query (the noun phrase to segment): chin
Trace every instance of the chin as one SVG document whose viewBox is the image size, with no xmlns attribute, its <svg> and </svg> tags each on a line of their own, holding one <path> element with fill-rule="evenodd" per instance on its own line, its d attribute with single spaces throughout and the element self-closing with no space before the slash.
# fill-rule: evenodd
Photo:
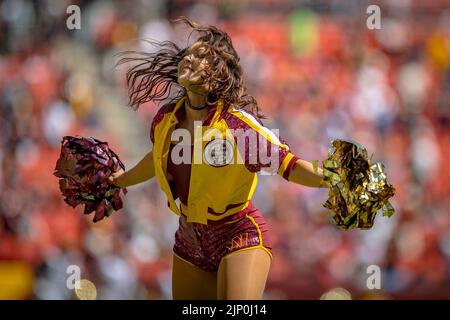
<svg viewBox="0 0 450 320">
<path fill-rule="evenodd" d="M 202 92 L 206 91 L 206 90 L 201 83 L 189 81 L 189 79 L 187 79 L 179 78 L 178 81 L 179 84 L 186 89 L 189 90 L 196 92 Z"/>
<path fill-rule="evenodd" d="M 187 81 L 189 80 L 184 78 L 180 77 L 182 78 L 179 77 L 177 83 L 178 81 L 178 85 L 179 84 L 187 89 L 191 84 L 191 82 Z"/>
</svg>

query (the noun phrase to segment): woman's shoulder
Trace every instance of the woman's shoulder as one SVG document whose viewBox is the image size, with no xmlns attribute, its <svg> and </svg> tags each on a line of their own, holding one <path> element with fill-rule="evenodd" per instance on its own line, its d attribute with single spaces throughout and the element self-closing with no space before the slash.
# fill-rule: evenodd
<svg viewBox="0 0 450 320">
<path fill-rule="evenodd" d="M 165 115 L 170 113 L 174 110 L 176 103 L 177 102 L 172 102 L 164 104 L 158 109 L 158 110 L 153 118 L 151 125 L 150 134 L 151 140 L 154 144 L 154 134 L 156 126 L 163 120 Z"/>
<path fill-rule="evenodd" d="M 265 127 L 262 121 L 253 111 L 246 109 L 238 108 L 232 105 L 229 105 L 226 110 L 225 118 L 227 122 L 232 128 L 237 127 L 242 127 L 244 124 L 249 127 Z"/>
<path fill-rule="evenodd" d="M 162 105 L 158 110 L 155 116 L 156 117 L 160 115 L 163 115 L 169 113 L 173 111 L 176 105 L 176 102 L 170 102 Z"/>
<path fill-rule="evenodd" d="M 158 110 L 153 118 L 152 125 L 157 125 L 163 119 L 165 115 L 171 113 L 175 109 L 176 103 L 176 102 L 171 101 L 173 102 L 166 103 L 161 106 Z"/>
</svg>

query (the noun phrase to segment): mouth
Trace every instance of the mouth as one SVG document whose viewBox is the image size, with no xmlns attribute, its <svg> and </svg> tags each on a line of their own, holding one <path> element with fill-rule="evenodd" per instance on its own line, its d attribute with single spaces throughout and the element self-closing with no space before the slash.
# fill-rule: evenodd
<svg viewBox="0 0 450 320">
<path fill-rule="evenodd" d="M 193 68 L 189 65 L 186 65 L 182 66 L 181 70 L 189 69 L 189 70 L 193 71 Z"/>
</svg>

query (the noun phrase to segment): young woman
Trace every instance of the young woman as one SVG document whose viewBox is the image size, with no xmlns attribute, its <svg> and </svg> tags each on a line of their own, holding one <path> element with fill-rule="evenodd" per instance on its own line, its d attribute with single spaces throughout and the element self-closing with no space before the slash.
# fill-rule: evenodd
<svg viewBox="0 0 450 320">
<path fill-rule="evenodd" d="M 117 172 L 109 178 L 116 186 L 127 187 L 148 180 L 155 176 L 167 197 L 169 209 L 180 216 L 179 227 L 175 235 L 173 266 L 173 299 L 261 299 L 264 290 L 272 258 L 269 232 L 263 217 L 251 200 L 257 181 L 257 172 L 264 171 L 275 173 L 292 182 L 312 187 L 325 187 L 321 169 L 314 169 L 312 164 L 294 155 L 285 142 L 263 126 L 259 109 L 256 100 L 246 92 L 238 56 L 228 35 L 214 26 L 199 26 L 185 18 L 181 20 L 200 36 L 190 47 L 181 49 L 171 42 L 156 43 L 160 49 L 153 53 L 126 52 L 132 55 L 122 58 L 118 63 L 137 62 L 127 73 L 131 106 L 136 109 L 144 102 L 165 100 L 178 87 L 178 93 L 171 103 L 163 105 L 154 117 L 150 133 L 153 149 L 133 169 Z M 190 141 L 177 142 L 173 137 L 189 137 Z M 179 197 L 179 206 L 175 201 Z"/>
</svg>

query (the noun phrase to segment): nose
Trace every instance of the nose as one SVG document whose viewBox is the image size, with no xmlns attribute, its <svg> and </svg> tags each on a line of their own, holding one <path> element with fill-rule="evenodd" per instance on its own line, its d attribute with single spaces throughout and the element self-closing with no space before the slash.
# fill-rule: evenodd
<svg viewBox="0 0 450 320">
<path fill-rule="evenodd" d="M 193 54 L 190 54 L 185 56 L 186 61 L 191 62 L 192 62 L 194 57 L 193 58 Z"/>
</svg>

